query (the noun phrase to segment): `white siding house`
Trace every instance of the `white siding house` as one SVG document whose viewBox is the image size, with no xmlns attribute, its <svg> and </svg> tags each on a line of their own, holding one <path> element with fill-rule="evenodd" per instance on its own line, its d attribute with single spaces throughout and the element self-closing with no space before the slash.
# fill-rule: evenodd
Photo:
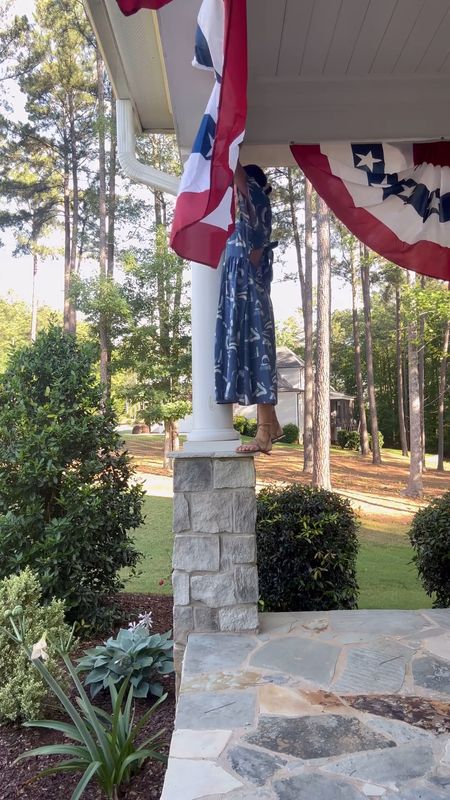
<svg viewBox="0 0 450 800">
<path fill-rule="evenodd" d="M 277 354 L 278 396 L 277 415 L 282 427 L 288 423 L 295 423 L 301 432 L 303 426 L 304 369 L 304 362 L 287 347 L 277 347 Z M 234 411 L 234 416 L 244 416 L 248 419 L 256 418 L 256 404 L 247 407 L 236 405 Z"/>
<path fill-rule="evenodd" d="M 292 422 L 298 426 L 301 440 L 303 428 L 304 398 L 304 361 L 287 347 L 277 347 L 277 354 L 278 396 L 277 415 L 282 426 Z M 337 391 L 330 385 L 330 405 L 331 441 L 336 442 L 337 433 L 341 428 L 354 429 L 353 409 L 354 401 L 353 397 Z M 234 408 L 234 416 L 243 416 L 249 419 L 256 418 L 256 405 L 244 407 L 237 404 Z"/>
</svg>

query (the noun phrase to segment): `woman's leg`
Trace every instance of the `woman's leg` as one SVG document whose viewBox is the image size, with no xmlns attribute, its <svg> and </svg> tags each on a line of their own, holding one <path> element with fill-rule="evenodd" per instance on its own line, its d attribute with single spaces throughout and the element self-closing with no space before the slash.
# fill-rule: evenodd
<svg viewBox="0 0 450 800">
<path fill-rule="evenodd" d="M 263 452 L 268 453 L 272 448 L 272 440 L 274 425 L 274 419 L 278 422 L 274 413 L 274 406 L 271 404 L 257 404 L 257 414 L 258 426 L 256 436 L 251 442 L 243 444 L 237 448 L 236 452 L 246 453 Z"/>
<path fill-rule="evenodd" d="M 276 408 L 273 404 L 271 407 L 271 436 L 273 442 L 283 437 L 283 430 L 281 424 L 280 424 L 276 414 Z"/>
</svg>

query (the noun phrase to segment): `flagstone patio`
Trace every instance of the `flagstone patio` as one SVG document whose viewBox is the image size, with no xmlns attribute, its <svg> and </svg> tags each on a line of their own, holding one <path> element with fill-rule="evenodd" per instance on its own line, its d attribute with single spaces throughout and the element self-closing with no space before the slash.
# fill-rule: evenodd
<svg viewBox="0 0 450 800">
<path fill-rule="evenodd" d="M 450 796 L 450 609 L 418 611 L 348 611 L 260 614 L 260 635 L 230 634 L 191 634 L 185 656 L 176 722 L 162 800 L 327 800 L 359 800 L 382 797 L 386 800 L 444 800 Z"/>
</svg>

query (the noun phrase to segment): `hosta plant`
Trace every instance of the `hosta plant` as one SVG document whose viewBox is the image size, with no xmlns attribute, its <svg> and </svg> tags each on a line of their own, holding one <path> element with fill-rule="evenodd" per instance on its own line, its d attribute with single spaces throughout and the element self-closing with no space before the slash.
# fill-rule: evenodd
<svg viewBox="0 0 450 800">
<path fill-rule="evenodd" d="M 170 674 L 174 671 L 173 656 L 173 643 L 170 630 L 163 634 L 151 634 L 145 624 L 140 623 L 134 627 L 120 630 L 116 638 L 111 637 L 103 644 L 87 650 L 85 655 L 78 663 L 78 671 L 89 671 L 84 684 L 90 688 L 91 697 L 95 697 L 102 689 L 106 689 L 111 684 L 120 684 L 126 677 L 130 682 L 134 697 L 143 698 L 152 695 L 159 697 L 163 692 L 163 688 L 157 676 Z"/>
<path fill-rule="evenodd" d="M 31 649 L 26 643 L 27 626 L 21 608 L 17 607 L 7 615 L 11 626 L 10 638 L 23 649 L 29 659 L 64 709 L 70 720 L 36 720 L 25 723 L 26 726 L 49 729 L 63 734 L 64 742 L 36 748 L 25 752 L 17 760 L 37 756 L 62 756 L 63 760 L 37 774 L 37 778 L 59 772 L 82 772 L 81 777 L 71 796 L 71 800 L 79 800 L 92 780 L 98 783 L 108 800 L 118 800 L 120 786 L 129 781 L 147 759 L 154 759 L 165 762 L 167 757 L 161 752 L 163 730 L 158 731 L 144 741 L 137 744 L 136 739 L 159 705 L 167 698 L 165 694 L 135 723 L 134 719 L 133 692 L 128 680 L 124 680 L 118 692 L 111 681 L 109 687 L 112 708 L 111 714 L 91 703 L 68 655 L 72 645 L 72 636 L 65 642 L 61 639 L 58 646 L 58 652 L 74 685 L 76 695 L 74 704 L 50 672 L 45 663 L 48 659 L 45 635 Z"/>
</svg>

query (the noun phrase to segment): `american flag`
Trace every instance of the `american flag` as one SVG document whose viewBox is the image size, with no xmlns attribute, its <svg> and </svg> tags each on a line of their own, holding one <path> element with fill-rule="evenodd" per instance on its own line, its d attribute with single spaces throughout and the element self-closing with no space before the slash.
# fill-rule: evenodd
<svg viewBox="0 0 450 800">
<path fill-rule="evenodd" d="M 292 145 L 291 149 L 295 159 L 316 190 L 336 215 L 360 240 L 389 261 L 422 274 L 448 281 L 450 277 L 450 141 L 431 142 L 359 143 L 332 142 L 315 145 Z"/>
<path fill-rule="evenodd" d="M 203 0 L 199 13 L 193 66 L 211 70 L 214 75 L 214 86 L 189 157 L 185 165 L 176 205 L 171 235 L 171 246 L 181 257 L 217 268 L 226 242 L 234 227 L 233 177 L 239 155 L 239 145 L 244 138 L 247 104 L 246 96 L 247 80 L 247 53 L 246 0 Z M 124 14 L 134 13 L 140 8 L 158 9 L 171 0 L 116 0 Z"/>
</svg>

